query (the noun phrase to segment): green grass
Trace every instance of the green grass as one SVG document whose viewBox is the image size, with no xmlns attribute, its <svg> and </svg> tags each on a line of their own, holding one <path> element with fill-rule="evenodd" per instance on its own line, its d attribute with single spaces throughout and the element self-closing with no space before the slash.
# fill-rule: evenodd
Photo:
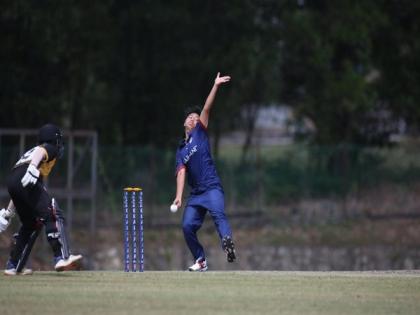
<svg viewBox="0 0 420 315">
<path fill-rule="evenodd" d="M 103 315 L 114 314 L 289 314 L 417 314 L 420 307 L 420 273 L 416 272 L 257 272 L 248 271 L 192 273 L 175 271 L 163 272 L 126 273 L 120 272 L 90 272 L 86 271 L 65 273 L 37 272 L 32 276 L 24 276 L 12 277 L 0 276 L 0 302 L 2 315 L 31 314 L 55 315 L 76 314 Z"/>
</svg>

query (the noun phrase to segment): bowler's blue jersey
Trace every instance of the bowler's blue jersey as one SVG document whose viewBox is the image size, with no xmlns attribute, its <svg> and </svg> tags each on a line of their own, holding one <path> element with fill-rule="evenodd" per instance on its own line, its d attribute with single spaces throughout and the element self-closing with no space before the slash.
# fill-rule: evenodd
<svg viewBox="0 0 420 315">
<path fill-rule="evenodd" d="M 216 171 L 215 165 L 211 156 L 210 145 L 206 129 L 200 120 L 194 129 L 188 134 L 188 139 L 181 141 L 181 142 L 176 154 L 176 175 L 181 168 L 186 168 L 188 183 L 192 187 L 191 194 L 200 194 L 210 189 L 217 188 L 222 189 L 221 183 Z"/>
</svg>

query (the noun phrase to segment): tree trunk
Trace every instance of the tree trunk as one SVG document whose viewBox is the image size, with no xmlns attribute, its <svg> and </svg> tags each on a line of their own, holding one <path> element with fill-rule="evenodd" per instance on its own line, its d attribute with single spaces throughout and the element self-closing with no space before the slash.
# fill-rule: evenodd
<svg viewBox="0 0 420 315">
<path fill-rule="evenodd" d="M 244 120 L 245 122 L 245 140 L 242 149 L 241 161 L 241 165 L 245 163 L 250 148 L 252 144 L 252 139 L 254 135 L 256 119 L 257 119 L 258 106 L 254 104 L 246 107 Z"/>
</svg>

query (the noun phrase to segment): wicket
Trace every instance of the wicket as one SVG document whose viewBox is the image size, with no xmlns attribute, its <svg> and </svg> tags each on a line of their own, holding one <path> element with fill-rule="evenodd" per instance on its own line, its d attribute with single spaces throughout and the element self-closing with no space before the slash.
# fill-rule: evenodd
<svg viewBox="0 0 420 315">
<path fill-rule="evenodd" d="M 131 271 L 135 272 L 137 271 L 144 272 L 144 258 L 143 213 L 143 192 L 141 188 L 137 187 L 128 187 L 124 189 L 123 195 L 124 223 L 124 269 L 126 273 Z"/>
</svg>

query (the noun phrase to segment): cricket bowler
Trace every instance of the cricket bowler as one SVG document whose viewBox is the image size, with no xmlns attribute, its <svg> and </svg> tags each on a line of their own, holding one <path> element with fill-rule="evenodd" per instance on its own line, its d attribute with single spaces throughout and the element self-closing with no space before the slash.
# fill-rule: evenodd
<svg viewBox="0 0 420 315">
<path fill-rule="evenodd" d="M 232 263 L 236 259 L 232 233 L 228 220 L 225 214 L 224 197 L 224 192 L 211 155 L 209 139 L 207 131 L 209 116 L 219 86 L 230 81 L 230 76 L 222 76 L 218 73 L 211 90 L 202 109 L 198 108 L 193 108 L 186 111 L 184 124 L 185 136 L 180 143 L 176 153 L 176 196 L 172 204 L 181 207 L 184 187 L 186 177 L 191 188 L 191 192 L 184 209 L 182 226 L 185 240 L 194 258 L 194 264 L 187 269 L 191 271 L 204 271 L 208 269 L 205 252 L 197 237 L 197 232 L 203 224 L 206 213 L 209 212 L 214 222 L 221 241 L 221 245 L 227 256 L 227 261 Z"/>
</svg>

